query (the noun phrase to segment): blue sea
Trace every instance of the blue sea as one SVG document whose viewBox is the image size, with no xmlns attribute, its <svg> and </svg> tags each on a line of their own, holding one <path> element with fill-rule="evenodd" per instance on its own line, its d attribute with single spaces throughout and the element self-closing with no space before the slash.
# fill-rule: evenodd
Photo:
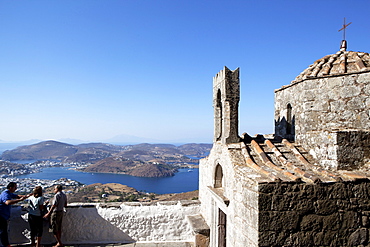
<svg viewBox="0 0 370 247">
<path fill-rule="evenodd" d="M 101 184 L 110 183 L 118 183 L 132 187 L 139 191 L 149 192 L 158 194 L 179 193 L 193 191 L 198 189 L 199 173 L 199 169 L 196 168 L 192 169 L 180 169 L 174 176 L 170 177 L 153 178 L 137 177 L 121 174 L 97 173 L 87 173 L 74 170 L 69 167 L 53 167 L 49 168 L 44 168 L 41 172 L 17 176 L 19 178 L 47 179 L 54 180 L 62 178 L 66 178 L 77 181 L 84 184 L 103 183 Z"/>
</svg>

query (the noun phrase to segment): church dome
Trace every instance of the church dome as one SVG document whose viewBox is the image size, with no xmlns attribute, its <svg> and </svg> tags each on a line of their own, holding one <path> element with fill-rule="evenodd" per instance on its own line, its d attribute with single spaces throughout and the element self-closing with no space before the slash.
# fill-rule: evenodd
<svg viewBox="0 0 370 247">
<path fill-rule="evenodd" d="M 311 79 L 336 76 L 350 74 L 368 72 L 370 71 L 370 53 L 341 50 L 335 54 L 328 55 L 316 61 L 312 64 L 295 78 L 291 83 L 293 84 L 304 80 Z"/>
</svg>

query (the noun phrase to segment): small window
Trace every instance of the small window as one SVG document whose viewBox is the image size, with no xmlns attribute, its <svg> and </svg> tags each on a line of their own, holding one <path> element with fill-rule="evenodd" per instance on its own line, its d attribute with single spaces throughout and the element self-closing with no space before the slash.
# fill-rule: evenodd
<svg viewBox="0 0 370 247">
<path fill-rule="evenodd" d="M 216 167 L 215 172 L 215 179 L 214 188 L 220 188 L 222 187 L 223 173 L 222 168 L 220 164 L 219 163 Z"/>
<path fill-rule="evenodd" d="M 291 104 L 288 104 L 287 107 L 287 116 L 286 131 L 287 134 L 292 134 L 292 108 Z"/>
</svg>

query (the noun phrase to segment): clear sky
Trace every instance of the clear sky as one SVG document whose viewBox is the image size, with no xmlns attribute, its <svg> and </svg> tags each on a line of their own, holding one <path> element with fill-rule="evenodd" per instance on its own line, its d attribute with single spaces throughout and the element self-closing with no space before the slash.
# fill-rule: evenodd
<svg viewBox="0 0 370 247">
<path fill-rule="evenodd" d="M 301 72 L 316 60 L 338 51 L 343 34 L 337 31 L 343 26 L 343 18 L 352 23 L 347 30 L 348 50 L 370 52 L 370 1 L 366 0 L 253 0 L 65 0 L 61 1 L 39 0 L 1 0 L 0 5 L 0 140 L 9 142 L 36 139 L 42 140 L 71 138 L 86 141 L 105 141 L 120 135 L 138 136 L 156 142 L 213 142 L 212 77 L 225 66 L 231 69 L 241 68 L 240 133 L 246 132 L 252 135 L 259 133 L 273 133 L 274 117 L 274 90 L 288 84 Z"/>
</svg>

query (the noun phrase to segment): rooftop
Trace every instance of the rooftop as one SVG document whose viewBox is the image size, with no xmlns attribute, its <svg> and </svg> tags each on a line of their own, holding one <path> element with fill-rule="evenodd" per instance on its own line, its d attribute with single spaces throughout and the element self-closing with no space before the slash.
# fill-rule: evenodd
<svg viewBox="0 0 370 247">
<path fill-rule="evenodd" d="M 354 170 L 343 170 L 325 169 L 305 150 L 299 145 L 285 139 L 279 140 L 264 137 L 260 135 L 251 139 L 249 136 L 243 136 L 244 141 L 237 144 L 230 144 L 228 149 L 236 148 L 241 150 L 244 156 L 247 165 L 260 175 L 259 181 L 262 182 L 285 181 L 295 181 L 297 182 L 302 181 L 311 184 L 321 182 L 352 181 L 366 179 L 370 179 L 370 172 L 366 168 Z"/>
<path fill-rule="evenodd" d="M 328 55 L 322 58 L 317 60 L 295 78 L 290 84 L 293 84 L 309 79 L 319 78 L 349 74 L 366 72 L 370 71 L 370 53 L 341 50 L 334 54 Z"/>
</svg>

